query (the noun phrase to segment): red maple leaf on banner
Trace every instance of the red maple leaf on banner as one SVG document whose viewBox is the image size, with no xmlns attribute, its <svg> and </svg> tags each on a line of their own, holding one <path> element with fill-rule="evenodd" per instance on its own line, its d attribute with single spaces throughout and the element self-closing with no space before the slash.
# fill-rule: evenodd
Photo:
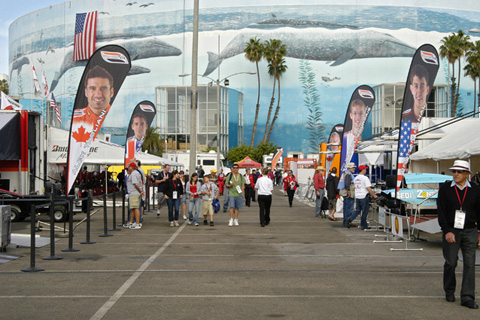
<svg viewBox="0 0 480 320">
<path fill-rule="evenodd" d="M 72 133 L 72 137 L 77 141 L 77 143 L 83 142 L 87 142 L 90 136 L 90 133 L 85 131 L 85 128 L 82 126 L 80 126 L 77 131 Z"/>
<path fill-rule="evenodd" d="M 333 157 L 332 156 L 328 156 L 327 159 L 328 161 L 332 161 L 333 159 Z"/>
</svg>

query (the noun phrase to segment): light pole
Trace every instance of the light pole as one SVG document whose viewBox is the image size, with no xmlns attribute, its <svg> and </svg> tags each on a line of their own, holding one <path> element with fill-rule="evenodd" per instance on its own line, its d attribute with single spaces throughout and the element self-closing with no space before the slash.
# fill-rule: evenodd
<svg viewBox="0 0 480 320">
<path fill-rule="evenodd" d="M 220 167 L 219 162 L 220 164 L 220 130 L 221 126 L 220 121 L 221 120 L 220 113 L 220 85 L 223 81 L 226 87 L 229 85 L 228 77 L 229 78 L 236 75 L 242 74 L 255 75 L 257 72 L 248 71 L 246 72 L 240 72 L 234 73 L 220 80 L 220 74 L 217 80 L 210 77 L 198 74 L 196 75 L 211 80 L 211 83 L 215 83 L 217 87 L 217 154 L 216 167 L 217 173 L 219 173 Z M 190 76 L 193 74 L 180 74 L 179 77 L 185 77 Z"/>
</svg>

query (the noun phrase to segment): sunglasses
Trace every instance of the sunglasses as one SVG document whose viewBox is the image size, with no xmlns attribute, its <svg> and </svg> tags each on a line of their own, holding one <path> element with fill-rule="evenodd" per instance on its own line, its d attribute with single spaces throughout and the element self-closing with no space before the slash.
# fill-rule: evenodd
<svg viewBox="0 0 480 320">
<path fill-rule="evenodd" d="M 459 174 L 466 173 L 469 171 L 459 170 L 452 170 L 453 173 L 458 173 Z"/>
</svg>

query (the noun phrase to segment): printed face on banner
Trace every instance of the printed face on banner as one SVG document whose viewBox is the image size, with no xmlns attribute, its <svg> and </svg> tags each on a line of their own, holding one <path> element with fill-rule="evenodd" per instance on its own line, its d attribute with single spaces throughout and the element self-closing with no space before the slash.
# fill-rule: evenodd
<svg viewBox="0 0 480 320">
<path fill-rule="evenodd" d="M 138 140 L 141 140 L 145 138 L 148 127 L 147 120 L 145 116 L 143 115 L 134 115 L 132 119 L 131 129 L 133 130 L 135 138 Z"/>
<path fill-rule="evenodd" d="M 430 88 L 425 77 L 420 78 L 416 75 L 415 75 L 410 85 L 410 91 L 413 97 L 414 109 L 415 114 L 418 118 L 423 107 L 426 106 L 426 99 L 430 91 Z"/>
<path fill-rule="evenodd" d="M 351 130 L 353 134 L 358 138 L 361 134 L 363 130 L 363 125 L 365 121 L 366 115 L 366 106 L 363 102 L 362 100 L 356 99 L 351 103 L 350 110 L 350 118 L 352 122 L 352 126 Z"/>
<path fill-rule="evenodd" d="M 85 95 L 88 101 L 88 103 L 94 113 L 98 116 L 102 113 L 101 112 L 107 108 L 114 93 L 114 90 L 110 82 L 107 78 L 96 77 L 88 79 L 85 89 Z"/>
<path fill-rule="evenodd" d="M 340 136 L 338 132 L 332 131 L 331 135 L 330 136 L 329 143 L 332 144 L 339 144 L 337 145 L 332 145 L 327 148 L 331 151 L 336 151 L 339 149 L 341 140 Z"/>
</svg>

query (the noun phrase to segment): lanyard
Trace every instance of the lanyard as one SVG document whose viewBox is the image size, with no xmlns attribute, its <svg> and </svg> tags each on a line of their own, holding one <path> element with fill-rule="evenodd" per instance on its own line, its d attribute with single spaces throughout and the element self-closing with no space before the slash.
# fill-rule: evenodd
<svg viewBox="0 0 480 320">
<path fill-rule="evenodd" d="M 235 175 L 234 173 L 233 177 L 235 181 L 235 184 L 238 184 L 239 175 Z"/>
<path fill-rule="evenodd" d="M 463 200 L 460 200 L 460 198 L 457 187 L 455 184 L 455 189 L 457 196 L 458 199 L 460 204 L 460 210 L 462 211 L 463 204 L 466 196 L 466 194 L 468 190 L 468 186 L 465 187 L 465 192 L 463 198 Z"/>
<path fill-rule="evenodd" d="M 176 180 L 172 180 L 174 188 L 175 191 L 177 186 L 177 181 Z"/>
</svg>

